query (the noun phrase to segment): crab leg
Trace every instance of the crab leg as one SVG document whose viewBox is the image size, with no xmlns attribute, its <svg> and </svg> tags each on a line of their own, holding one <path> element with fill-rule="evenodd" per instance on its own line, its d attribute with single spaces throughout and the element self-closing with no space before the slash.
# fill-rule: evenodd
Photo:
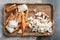
<svg viewBox="0 0 60 40">
<path fill-rule="evenodd" d="M 17 18 L 18 19 L 18 23 L 22 22 L 21 21 L 21 16 L 22 16 L 21 12 L 20 12 Z"/>
<path fill-rule="evenodd" d="M 7 12 L 9 12 L 13 10 L 18 8 L 18 5 L 17 7 L 15 3 L 14 5 L 8 6 L 6 9 Z"/>
<path fill-rule="evenodd" d="M 25 13 L 22 12 L 22 35 L 23 35 L 25 28 L 26 24 L 25 26 Z"/>
<path fill-rule="evenodd" d="M 27 9 L 25 17 L 27 18 L 28 16 L 29 9 L 28 11 Z"/>
<path fill-rule="evenodd" d="M 5 20 L 5 25 L 10 21 L 8 20 L 12 20 L 14 17 L 13 13 L 10 13 L 10 14 L 6 21 Z"/>
</svg>

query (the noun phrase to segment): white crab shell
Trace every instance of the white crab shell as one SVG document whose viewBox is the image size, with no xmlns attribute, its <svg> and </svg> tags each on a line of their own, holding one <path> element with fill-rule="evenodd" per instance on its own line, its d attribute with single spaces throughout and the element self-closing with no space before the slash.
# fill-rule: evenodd
<svg viewBox="0 0 60 40">
<path fill-rule="evenodd" d="M 32 16 L 27 19 L 28 20 L 34 21 L 33 20 L 34 18 Z"/>
<path fill-rule="evenodd" d="M 20 29 L 19 28 L 18 33 L 22 33 L 22 29 Z"/>
<path fill-rule="evenodd" d="M 27 10 L 28 8 L 26 4 L 24 4 L 19 6 L 18 7 L 18 12 L 23 12 Z"/>
<path fill-rule="evenodd" d="M 14 28 L 12 28 L 7 25 L 6 28 L 9 33 L 13 33 L 14 32 Z"/>
<path fill-rule="evenodd" d="M 52 33 L 52 29 L 51 27 L 48 31 L 48 32 Z"/>
<path fill-rule="evenodd" d="M 43 19 L 45 19 L 45 15 L 43 15 Z"/>
<path fill-rule="evenodd" d="M 43 33 L 45 32 L 45 29 L 44 28 L 40 28 L 40 32 Z"/>
<path fill-rule="evenodd" d="M 8 27 L 16 28 L 18 26 L 18 22 L 15 20 L 10 20 L 8 24 L 10 26 Z"/>
<path fill-rule="evenodd" d="M 34 15 L 39 16 L 43 15 L 42 14 L 41 12 L 38 12 Z"/>
<path fill-rule="evenodd" d="M 29 23 L 29 28 L 33 29 L 32 28 L 34 27 L 30 24 Z"/>
<path fill-rule="evenodd" d="M 37 32 L 37 30 L 38 29 L 34 28 L 33 27 L 32 32 Z"/>
</svg>

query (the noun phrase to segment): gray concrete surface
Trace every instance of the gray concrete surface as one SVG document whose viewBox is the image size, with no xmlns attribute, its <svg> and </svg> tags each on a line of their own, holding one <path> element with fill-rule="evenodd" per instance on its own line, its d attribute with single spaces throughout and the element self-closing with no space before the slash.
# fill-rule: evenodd
<svg viewBox="0 0 60 40">
<path fill-rule="evenodd" d="M 0 0 L 0 40 L 60 40 L 60 0 Z M 43 2 L 41 3 L 46 2 L 53 4 L 54 4 L 54 10 L 55 8 L 54 13 L 54 19 L 55 25 L 53 26 L 55 26 L 54 30 L 54 34 L 52 36 L 46 37 L 7 37 L 3 35 L 3 11 L 4 13 L 3 9 L 5 4 L 8 3 L 12 3 L 13 2 L 20 2 L 18 3 L 23 2 Z"/>
</svg>

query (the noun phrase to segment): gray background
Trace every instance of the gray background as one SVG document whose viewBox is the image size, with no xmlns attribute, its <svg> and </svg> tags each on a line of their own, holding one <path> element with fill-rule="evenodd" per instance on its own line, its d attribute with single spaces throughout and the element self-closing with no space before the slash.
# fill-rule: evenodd
<svg viewBox="0 0 60 40">
<path fill-rule="evenodd" d="M 0 0 L 0 40 L 60 40 L 60 3 L 59 5 L 60 1 L 60 0 Z M 54 26 L 55 26 L 54 30 L 54 34 L 52 36 L 46 37 L 7 37 L 3 35 L 3 11 L 4 13 L 3 9 L 5 4 L 8 3 L 12 3 L 13 2 L 20 2 L 18 3 L 23 2 L 40 2 L 41 3 L 46 2 L 50 3 L 54 5 L 54 22 L 55 22 Z"/>
</svg>

